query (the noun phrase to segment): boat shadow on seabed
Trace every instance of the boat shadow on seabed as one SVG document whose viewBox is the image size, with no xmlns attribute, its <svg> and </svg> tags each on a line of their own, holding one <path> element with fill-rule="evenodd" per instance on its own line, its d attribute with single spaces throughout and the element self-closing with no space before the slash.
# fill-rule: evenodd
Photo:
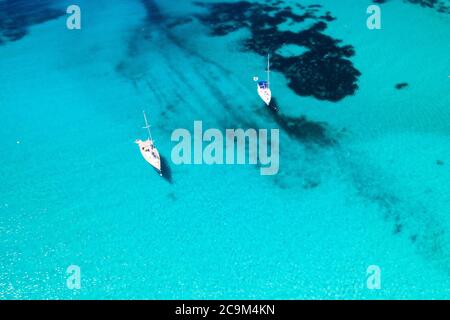
<svg viewBox="0 0 450 320">
<path fill-rule="evenodd" d="M 268 106 L 267 106 L 271 112 L 278 113 L 279 109 L 277 102 L 275 98 L 276 97 L 272 97 L 270 102 Z"/>
<path fill-rule="evenodd" d="M 173 183 L 171 169 L 168 162 L 165 158 L 161 156 L 160 158 L 161 160 L 161 169 L 162 177 L 171 184 Z"/>
</svg>

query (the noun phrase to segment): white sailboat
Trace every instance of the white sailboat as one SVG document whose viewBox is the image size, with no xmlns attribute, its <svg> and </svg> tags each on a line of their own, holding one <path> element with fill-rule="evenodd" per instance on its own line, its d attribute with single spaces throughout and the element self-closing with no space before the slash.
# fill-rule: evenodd
<svg viewBox="0 0 450 320">
<path fill-rule="evenodd" d="M 157 149 L 154 144 L 151 134 L 150 129 L 145 112 L 143 110 L 143 114 L 145 122 L 145 126 L 143 128 L 148 130 L 148 139 L 144 141 L 139 139 L 135 140 L 135 143 L 138 144 L 141 153 L 144 159 L 151 165 L 156 169 L 160 176 L 162 176 L 161 165 L 161 161 L 159 153 Z"/>
<path fill-rule="evenodd" d="M 268 107 L 270 104 L 271 99 L 270 80 L 270 57 L 268 53 L 267 68 L 267 81 L 258 81 L 257 86 L 257 88 L 258 94 L 261 98 L 266 104 Z"/>
</svg>

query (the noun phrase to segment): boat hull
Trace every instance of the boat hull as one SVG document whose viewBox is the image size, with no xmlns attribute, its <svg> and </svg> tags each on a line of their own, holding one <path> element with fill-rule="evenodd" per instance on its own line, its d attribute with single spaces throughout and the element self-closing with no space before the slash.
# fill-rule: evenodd
<svg viewBox="0 0 450 320">
<path fill-rule="evenodd" d="M 261 98 L 266 104 L 268 106 L 269 106 L 271 99 L 271 90 L 268 88 L 262 88 L 259 86 L 257 87 L 258 93 L 258 94 Z"/>
<path fill-rule="evenodd" d="M 138 144 L 141 154 L 146 161 L 161 175 L 162 175 L 161 168 L 161 161 L 159 153 L 156 147 L 154 146 L 153 141 L 148 139 L 149 140 L 144 141 L 140 140 L 136 140 L 135 143 Z"/>
</svg>

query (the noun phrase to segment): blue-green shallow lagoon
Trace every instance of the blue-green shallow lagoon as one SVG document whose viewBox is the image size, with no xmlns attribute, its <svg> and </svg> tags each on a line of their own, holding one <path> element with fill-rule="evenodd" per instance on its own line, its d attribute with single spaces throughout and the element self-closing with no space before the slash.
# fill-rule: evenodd
<svg viewBox="0 0 450 320">
<path fill-rule="evenodd" d="M 382 30 L 367 30 L 366 23 L 368 1 L 302 1 L 301 5 L 321 4 L 318 15 L 329 11 L 333 19 L 319 33 L 353 47 L 354 54 L 344 57 L 359 74 L 345 79 L 346 72 L 331 75 L 306 63 L 302 75 L 309 78 L 300 94 L 289 85 L 289 76 L 275 60 L 270 84 L 280 110 L 278 115 L 271 114 L 258 98 L 252 76 L 262 76 L 265 60 L 257 51 L 245 47 L 245 41 L 254 36 L 247 26 L 217 37 L 212 34 L 211 8 L 186 1 L 149 0 L 79 1 L 82 13 L 82 30 L 67 30 L 65 10 L 71 1 L 0 1 L 0 175 L 0 299 L 256 299 L 450 299 L 450 99 L 449 90 L 450 14 L 407 2 L 392 0 L 382 4 Z M 172 131 L 177 128 L 192 129 L 194 120 L 202 120 L 204 127 L 227 128 L 280 128 L 280 173 L 275 176 L 261 176 L 256 166 L 176 166 L 170 160 Z M 170 165 L 171 181 L 159 177 L 142 158 L 133 140 L 144 137 L 141 110 L 147 110 L 157 146 Z M 366 268 L 377 264 L 382 270 L 381 290 L 369 290 L 366 285 Z M 68 290 L 66 268 L 73 263 L 81 268 L 81 290 Z M 299 23 L 286 22 L 277 26 L 275 32 L 307 30 L 316 22 L 311 18 Z M 282 48 L 273 55 L 299 55 L 306 50 L 321 52 L 321 43 L 311 43 L 312 49 Z M 321 77 L 358 85 L 352 92 L 339 85 L 321 88 Z M 409 85 L 399 90 L 394 86 L 405 81 Z M 292 8 L 298 1 L 285 1 Z"/>
</svg>

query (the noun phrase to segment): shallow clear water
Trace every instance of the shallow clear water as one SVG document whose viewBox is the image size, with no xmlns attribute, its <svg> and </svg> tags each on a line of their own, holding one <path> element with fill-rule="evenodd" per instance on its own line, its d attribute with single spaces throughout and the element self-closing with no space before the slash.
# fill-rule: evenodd
<svg viewBox="0 0 450 320">
<path fill-rule="evenodd" d="M 0 27 L 0 299 L 29 298 L 146 298 L 185 299 L 199 298 L 350 299 L 450 298 L 450 103 L 449 88 L 450 14 L 411 3 L 392 0 L 382 5 L 382 30 L 367 30 L 367 4 L 350 1 L 303 1 L 302 5 L 321 4 L 320 14 L 329 11 L 334 18 L 321 33 L 353 47 L 355 54 L 346 58 L 360 74 L 355 80 L 358 90 L 346 93 L 336 101 L 318 98 L 314 85 L 309 94 L 295 92 L 274 56 L 271 87 L 280 110 L 276 116 L 260 102 L 252 76 L 263 76 L 265 57 L 254 50 L 244 48 L 243 42 L 254 35 L 246 27 L 219 37 L 211 35 L 211 26 L 194 14 L 208 15 L 208 9 L 187 1 L 147 0 L 81 1 L 82 29 L 68 31 L 64 13 L 70 1 L 41 4 L 19 1 L 7 12 L 13 2 L 2 0 Z M 178 128 L 193 129 L 193 120 L 202 120 L 204 128 L 280 128 L 280 173 L 275 176 L 261 176 L 255 166 L 174 165 L 170 160 L 172 131 Z M 144 137 L 141 111 L 146 109 L 159 150 L 169 163 L 172 179 L 161 179 L 143 160 L 133 140 Z M 81 290 L 69 290 L 66 285 L 66 268 L 73 263 L 81 268 Z M 377 264 L 382 270 L 382 289 L 368 290 L 366 268 Z M 298 24 L 285 23 L 276 30 L 305 30 L 316 22 L 312 18 Z M 287 46 L 276 53 L 283 56 L 300 55 L 307 51 Z M 324 76 L 317 67 L 307 76 Z M 399 90 L 394 86 L 405 81 L 409 85 Z M 311 45 L 320 52 L 320 44 Z"/>
</svg>

